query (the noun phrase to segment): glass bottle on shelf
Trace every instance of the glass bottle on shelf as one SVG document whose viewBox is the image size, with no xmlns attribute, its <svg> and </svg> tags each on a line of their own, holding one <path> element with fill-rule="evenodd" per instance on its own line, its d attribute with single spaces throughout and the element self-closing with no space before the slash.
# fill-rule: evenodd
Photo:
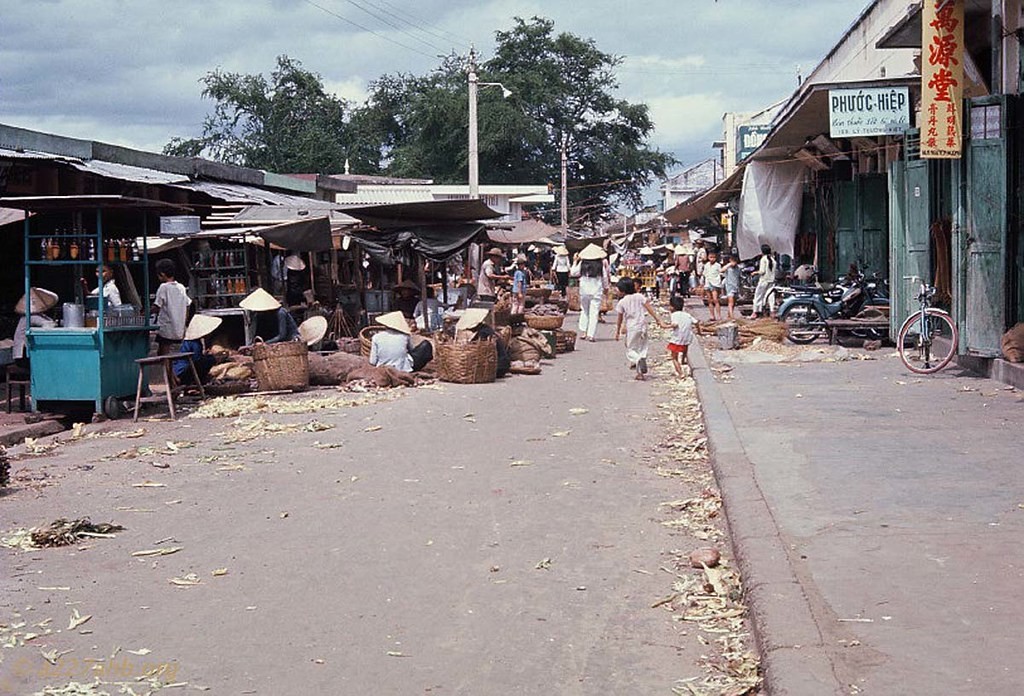
<svg viewBox="0 0 1024 696">
<path fill-rule="evenodd" d="M 72 237 L 69 241 L 68 255 L 71 260 L 79 260 L 80 250 L 79 242 L 76 237 Z"/>
<path fill-rule="evenodd" d="M 141 254 L 137 240 L 133 239 L 131 242 L 131 261 L 139 261 L 141 257 Z"/>
<path fill-rule="evenodd" d="M 87 259 L 92 261 L 96 260 L 96 254 L 95 241 L 91 236 L 88 240 L 88 244 Z"/>
<path fill-rule="evenodd" d="M 49 238 L 43 238 L 40 242 L 40 253 L 39 260 L 47 260 L 49 252 Z"/>
</svg>

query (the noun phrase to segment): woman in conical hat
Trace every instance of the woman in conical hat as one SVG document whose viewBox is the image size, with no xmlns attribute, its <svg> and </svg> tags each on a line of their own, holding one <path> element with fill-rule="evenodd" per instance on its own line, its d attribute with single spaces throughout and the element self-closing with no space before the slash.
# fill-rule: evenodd
<svg viewBox="0 0 1024 696">
<path fill-rule="evenodd" d="M 261 336 L 265 334 L 272 336 L 268 339 L 264 339 L 264 343 L 274 343 L 294 340 L 298 335 L 298 328 L 294 319 L 279 301 L 262 288 L 257 288 L 240 302 L 239 306 L 243 309 L 257 313 L 257 334 Z M 269 333 L 275 331 L 274 335 Z"/>
<path fill-rule="evenodd" d="M 580 252 L 580 265 L 579 284 L 580 302 L 581 306 L 578 323 L 579 334 L 583 341 L 596 342 L 596 331 L 600 316 L 600 310 L 604 289 L 604 260 L 608 254 L 600 247 L 591 243 Z"/>
<path fill-rule="evenodd" d="M 372 336 L 369 361 L 372 366 L 389 366 L 404 372 L 413 372 L 423 368 L 433 357 L 433 346 L 427 339 L 414 346 L 411 336 L 412 331 L 407 320 L 401 311 L 394 311 L 377 317 L 376 322 L 387 328 L 383 331 L 379 331 Z"/>
<path fill-rule="evenodd" d="M 328 327 L 328 322 L 326 318 L 319 315 L 308 318 L 299 325 L 298 330 L 300 338 L 308 346 L 312 346 L 321 340 L 326 335 Z"/>
<path fill-rule="evenodd" d="M 42 314 L 55 307 L 59 300 L 58 294 L 42 288 L 31 287 L 27 297 L 23 295 L 16 304 L 15 311 L 22 315 L 17 322 L 13 339 L 13 357 L 16 365 L 24 369 L 29 369 L 29 358 L 27 348 L 26 330 L 29 326 L 39 328 L 51 328 L 55 327 L 55 322 Z"/>
<path fill-rule="evenodd" d="M 206 381 L 210 369 L 216 360 L 207 352 L 203 339 L 217 329 L 223 323 L 221 318 L 197 313 L 190 321 L 186 328 L 179 352 L 183 354 L 190 354 L 201 384 Z M 173 373 L 179 384 L 191 383 L 192 375 L 187 360 L 177 360 L 172 363 Z"/>
</svg>

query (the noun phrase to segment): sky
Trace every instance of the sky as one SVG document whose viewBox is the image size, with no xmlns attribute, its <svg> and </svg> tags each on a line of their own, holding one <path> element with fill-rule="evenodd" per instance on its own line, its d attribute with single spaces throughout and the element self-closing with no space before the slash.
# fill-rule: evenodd
<svg viewBox="0 0 1024 696">
<path fill-rule="evenodd" d="M 467 54 L 472 44 L 484 61 L 492 55 L 495 31 L 511 29 L 514 17 L 545 17 L 554 21 L 555 30 L 593 40 L 598 49 L 622 57 L 617 96 L 633 103 L 647 103 L 656 127 L 649 143 L 683 162 L 673 172 L 718 154 L 711 142 L 722 139 L 722 114 L 758 111 L 793 94 L 799 73 L 807 75 L 836 43 L 870 0 L 543 0 L 175 0 L 0 0 L 0 123 L 157 152 L 173 137 L 196 137 L 214 103 L 202 98 L 200 79 L 212 70 L 269 75 L 278 55 L 287 55 L 321 76 L 329 92 L 358 103 L 365 99 L 369 83 L 386 73 L 426 74 L 440 63 L 440 55 Z"/>
</svg>

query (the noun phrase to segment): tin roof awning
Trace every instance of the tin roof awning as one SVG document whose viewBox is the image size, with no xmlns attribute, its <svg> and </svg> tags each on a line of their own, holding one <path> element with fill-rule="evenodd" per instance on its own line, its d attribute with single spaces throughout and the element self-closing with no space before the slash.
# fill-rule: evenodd
<svg viewBox="0 0 1024 696">
<path fill-rule="evenodd" d="M 863 81 L 822 83 L 811 85 L 802 93 L 798 99 L 787 104 L 774 120 L 772 129 L 760 147 L 751 155 L 750 159 L 768 159 L 790 156 L 791 151 L 803 147 L 807 140 L 823 133 L 827 134 L 830 128 L 829 115 L 829 91 L 836 89 L 852 90 L 874 88 L 910 87 L 912 93 L 920 89 L 920 75 L 912 75 Z"/>
<path fill-rule="evenodd" d="M 0 198 L 0 207 L 13 208 L 32 211 L 57 211 L 83 209 L 129 209 L 159 211 L 188 211 L 192 209 L 186 206 L 158 200 L 116 195 L 70 195 L 68 196 L 43 196 L 9 197 Z"/>
<path fill-rule="evenodd" d="M 559 229 L 547 224 L 540 220 L 530 219 L 518 223 L 510 229 L 487 229 L 487 235 L 492 242 L 504 244 L 521 244 L 538 242 L 545 239 L 551 235 L 558 233 Z"/>
<path fill-rule="evenodd" d="M 195 181 L 172 184 L 173 187 L 201 193 L 226 203 L 256 205 L 273 205 L 297 208 L 313 208 L 327 210 L 341 208 L 336 203 L 278 192 L 247 185 L 208 181 Z"/>
<path fill-rule="evenodd" d="M 103 177 L 143 184 L 167 184 L 189 182 L 189 177 L 181 174 L 99 160 L 86 160 L 66 159 L 68 164 L 79 171 Z"/>
<path fill-rule="evenodd" d="M 678 225 L 703 217 L 711 213 L 718 204 L 739 195 L 742 185 L 742 177 L 745 165 L 741 163 L 731 175 L 708 190 L 672 208 L 664 213 L 663 217 L 669 224 Z"/>
<path fill-rule="evenodd" d="M 502 217 L 502 213 L 495 211 L 478 199 L 427 201 L 386 205 L 346 207 L 343 212 L 360 220 L 365 224 L 380 228 L 397 228 L 446 223 L 471 222 Z"/>
</svg>

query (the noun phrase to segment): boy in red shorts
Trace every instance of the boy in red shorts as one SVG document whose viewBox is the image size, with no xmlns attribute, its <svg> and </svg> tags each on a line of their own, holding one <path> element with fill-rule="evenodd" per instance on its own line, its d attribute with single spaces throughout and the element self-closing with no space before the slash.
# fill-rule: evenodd
<svg viewBox="0 0 1024 696">
<path fill-rule="evenodd" d="M 684 298 L 680 296 L 674 296 L 669 300 L 672 311 L 670 321 L 672 328 L 672 335 L 668 347 L 674 369 L 677 377 L 681 378 L 685 377 L 683 365 L 687 363 L 687 355 L 689 346 L 693 340 L 693 326 L 695 321 L 694 317 L 684 310 Z M 687 373 L 690 368 L 687 364 Z"/>
</svg>

